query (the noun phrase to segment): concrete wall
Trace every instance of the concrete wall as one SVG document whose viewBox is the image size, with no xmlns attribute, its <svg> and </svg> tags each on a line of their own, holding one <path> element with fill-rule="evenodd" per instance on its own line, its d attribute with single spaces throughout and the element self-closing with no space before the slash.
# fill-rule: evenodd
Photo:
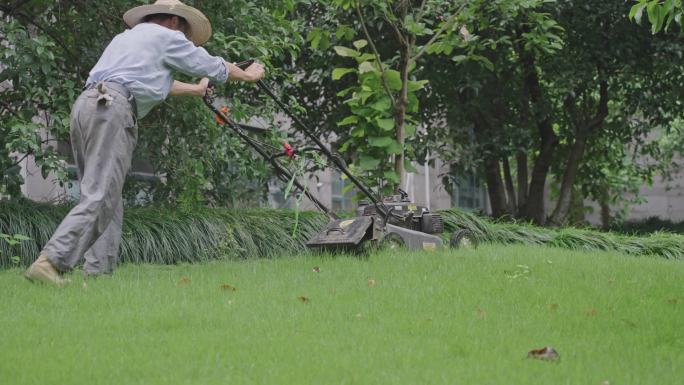
<svg viewBox="0 0 684 385">
<path fill-rule="evenodd" d="M 639 196 L 643 202 L 629 207 L 626 212 L 625 220 L 637 222 L 652 217 L 657 217 L 661 219 L 677 222 L 684 221 L 684 173 L 679 173 L 670 181 L 665 181 L 659 178 L 654 182 L 653 186 L 642 186 L 639 191 Z M 586 220 L 591 223 L 596 225 L 600 224 L 600 206 L 595 202 L 585 202 L 586 206 L 592 207 L 593 212 L 586 215 Z M 613 216 L 621 208 L 617 207 L 611 207 L 611 212 Z M 626 195 L 624 200 L 630 200 L 634 199 L 634 195 Z"/>
</svg>

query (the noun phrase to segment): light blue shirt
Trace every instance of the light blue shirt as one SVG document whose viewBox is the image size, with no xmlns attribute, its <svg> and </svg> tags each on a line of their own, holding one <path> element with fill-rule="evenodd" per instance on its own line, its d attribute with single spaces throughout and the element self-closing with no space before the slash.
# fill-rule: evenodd
<svg viewBox="0 0 684 385">
<path fill-rule="evenodd" d="M 101 81 L 111 81 L 125 86 L 136 99 L 138 119 L 144 117 L 152 108 L 167 98 L 174 80 L 171 71 L 176 70 L 191 76 L 206 77 L 219 84 L 227 81 L 228 71 L 222 58 L 210 56 L 205 49 L 196 46 L 186 38 L 182 32 L 173 30 L 154 23 L 142 23 L 114 37 L 90 73 L 86 84 L 90 85 Z"/>
</svg>

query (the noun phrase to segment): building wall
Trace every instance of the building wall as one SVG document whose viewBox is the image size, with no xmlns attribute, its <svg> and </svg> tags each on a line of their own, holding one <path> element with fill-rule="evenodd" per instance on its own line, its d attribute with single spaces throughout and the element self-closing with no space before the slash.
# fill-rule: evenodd
<svg viewBox="0 0 684 385">
<path fill-rule="evenodd" d="M 684 173 L 679 172 L 671 181 L 665 181 L 659 178 L 654 183 L 652 186 L 642 186 L 639 191 L 639 195 L 643 203 L 630 206 L 626 211 L 625 220 L 638 222 L 653 217 L 676 222 L 684 221 Z M 590 223 L 597 225 L 601 222 L 599 205 L 595 202 L 587 201 L 585 205 L 592 208 L 592 211 L 586 215 L 586 220 Z M 617 207 L 611 207 L 611 214 L 614 215 L 621 208 Z M 624 200 L 631 200 L 635 197 L 631 195 L 627 195 Z"/>
<path fill-rule="evenodd" d="M 73 197 L 74 193 L 74 189 L 79 189 L 76 184 L 60 186 L 54 173 L 50 173 L 46 178 L 42 178 L 41 170 L 35 165 L 34 156 L 28 156 L 21 164 L 22 169 L 21 174 L 25 181 L 21 189 L 24 196 L 32 200 L 40 202 L 63 202 Z"/>
</svg>

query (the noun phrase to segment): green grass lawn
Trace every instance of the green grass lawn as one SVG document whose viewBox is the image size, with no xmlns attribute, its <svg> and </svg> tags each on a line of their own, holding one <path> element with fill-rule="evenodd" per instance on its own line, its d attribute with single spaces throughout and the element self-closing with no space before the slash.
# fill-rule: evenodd
<svg viewBox="0 0 684 385">
<path fill-rule="evenodd" d="M 171 266 L 123 265 L 114 277 L 95 280 L 84 290 L 77 274 L 73 286 L 61 289 L 29 284 L 17 270 L 0 271 L 0 384 L 618 384 L 682 384 L 684 380 L 684 263 L 609 253 L 581 253 L 552 248 L 521 246 L 484 246 L 475 251 L 449 251 L 432 253 L 386 252 L 368 258 L 299 256 L 268 260 L 227 261 L 196 265 Z M 552 345 L 561 356 L 559 363 L 526 358 L 528 350 Z"/>
</svg>

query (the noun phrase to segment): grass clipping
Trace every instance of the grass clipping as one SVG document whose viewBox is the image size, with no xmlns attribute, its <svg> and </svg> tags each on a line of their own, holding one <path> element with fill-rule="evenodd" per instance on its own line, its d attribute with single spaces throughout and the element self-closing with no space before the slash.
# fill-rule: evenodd
<svg viewBox="0 0 684 385">
<path fill-rule="evenodd" d="M 227 209 L 211 209 L 184 211 L 172 208 L 129 208 L 125 212 L 121 250 L 121 262 L 170 264 L 187 263 L 217 259 L 235 259 L 266 258 L 299 253 L 306 249 L 305 242 L 325 225 L 327 218 L 318 212 L 300 212 L 298 219 L 295 212 L 290 210 L 252 209 L 233 210 Z M 442 211 L 446 230 L 445 241 L 453 230 L 468 228 L 480 242 L 507 244 L 529 244 L 546 245 L 575 250 L 613 250 L 633 255 L 655 255 L 670 259 L 684 259 L 684 236 L 667 233 L 655 233 L 649 236 L 628 236 L 577 228 L 549 229 L 518 223 L 500 223 L 463 211 L 453 209 Z M 33 261 L 68 211 L 69 207 L 23 202 L 4 202 L 0 204 L 0 233 L 25 235 L 32 239 L 13 245 L 0 241 L 0 267 L 25 266 Z M 19 261 L 12 260 L 12 256 L 20 256 Z"/>
</svg>

